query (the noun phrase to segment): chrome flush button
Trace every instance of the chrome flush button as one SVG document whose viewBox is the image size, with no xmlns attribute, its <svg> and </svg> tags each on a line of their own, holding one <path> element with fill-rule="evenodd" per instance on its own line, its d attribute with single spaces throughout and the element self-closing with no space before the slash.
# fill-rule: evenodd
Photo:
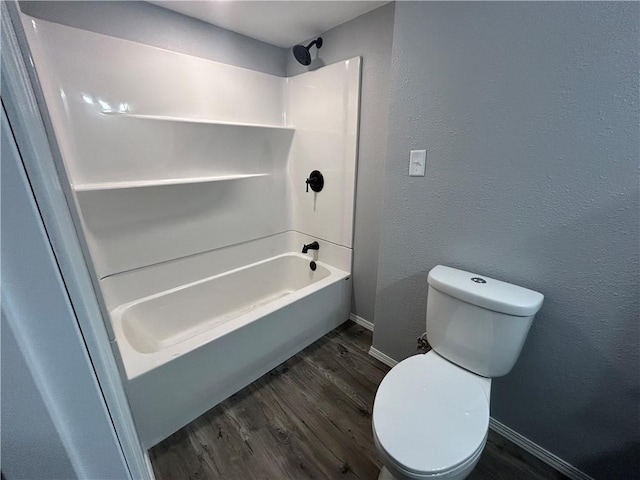
<svg viewBox="0 0 640 480">
<path fill-rule="evenodd" d="M 477 277 L 472 277 L 471 280 L 476 283 L 481 284 L 486 284 L 487 282 L 483 278 Z"/>
</svg>

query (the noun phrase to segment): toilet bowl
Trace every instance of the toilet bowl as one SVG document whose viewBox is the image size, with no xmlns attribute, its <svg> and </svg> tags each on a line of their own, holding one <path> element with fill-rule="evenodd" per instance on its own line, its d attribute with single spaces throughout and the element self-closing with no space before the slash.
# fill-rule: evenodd
<svg viewBox="0 0 640 480">
<path fill-rule="evenodd" d="M 380 473 L 379 480 L 431 479 L 446 480 L 462 480 L 471 472 L 479 460 L 486 443 L 489 423 L 491 378 L 507 374 L 516 362 L 532 322 L 544 299 L 540 293 L 473 273 L 439 265 L 429 271 L 426 321 L 427 339 L 432 348 L 429 353 L 410 357 L 396 365 L 383 379 L 375 396 L 372 421 L 374 441 L 384 466 Z"/>
<path fill-rule="evenodd" d="M 379 479 L 427 479 L 456 480 L 465 478 L 477 464 L 486 442 L 489 420 L 490 379 L 475 374 L 456 366 L 432 351 L 426 354 L 410 357 L 397 365 L 385 376 L 377 391 L 373 411 L 373 433 L 376 446 L 386 468 L 382 470 Z"/>
</svg>

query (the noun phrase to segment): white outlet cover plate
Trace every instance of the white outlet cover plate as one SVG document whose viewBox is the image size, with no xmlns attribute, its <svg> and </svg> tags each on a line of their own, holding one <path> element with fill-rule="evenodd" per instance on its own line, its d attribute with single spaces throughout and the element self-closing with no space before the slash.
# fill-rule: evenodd
<svg viewBox="0 0 640 480">
<path fill-rule="evenodd" d="M 410 152 L 409 169 L 409 176 L 425 176 L 426 162 L 426 150 L 413 150 Z"/>
</svg>

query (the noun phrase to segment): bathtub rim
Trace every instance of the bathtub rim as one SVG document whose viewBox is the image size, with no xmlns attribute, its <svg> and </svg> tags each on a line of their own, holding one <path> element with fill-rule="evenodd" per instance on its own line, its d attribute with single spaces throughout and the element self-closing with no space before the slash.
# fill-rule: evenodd
<svg viewBox="0 0 640 480">
<path fill-rule="evenodd" d="M 115 334 L 115 343 L 120 353 L 128 381 L 132 380 L 154 369 L 162 366 L 203 346 L 283 308 L 339 281 L 349 280 L 351 273 L 320 261 L 316 261 L 318 266 L 325 268 L 329 271 L 329 275 L 323 278 L 274 301 L 239 316 L 225 323 L 207 330 L 161 350 L 148 353 L 140 352 L 131 345 L 124 331 L 122 323 L 125 311 L 138 304 L 226 276 L 285 257 L 294 257 L 311 261 L 311 257 L 297 252 L 286 252 L 236 268 L 136 299 L 118 306 L 109 311 L 109 315 Z"/>
</svg>

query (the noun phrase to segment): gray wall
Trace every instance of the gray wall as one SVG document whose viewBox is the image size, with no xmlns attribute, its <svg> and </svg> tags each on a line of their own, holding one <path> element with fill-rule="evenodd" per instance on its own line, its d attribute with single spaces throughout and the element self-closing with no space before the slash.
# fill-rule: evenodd
<svg viewBox="0 0 640 480">
<path fill-rule="evenodd" d="M 24 354 L 20 349 L 8 322 L 4 307 L 0 312 L 2 333 L 1 338 L 1 363 L 2 379 L 1 414 L 3 425 L 1 443 L 4 456 L 2 468 L 5 480 L 21 479 L 58 478 L 75 479 L 77 476 L 54 424 L 47 411 L 46 405 L 28 368 Z"/>
<path fill-rule="evenodd" d="M 469 2 L 400 2 L 396 5 L 385 192 L 380 247 L 374 347 L 398 360 L 415 353 L 416 337 L 425 330 L 426 275 L 433 266 L 443 264 L 473 271 L 544 292 L 544 305 L 536 318 L 519 361 L 509 376 L 493 380 L 492 416 L 596 478 L 634 478 L 640 470 L 639 289 L 639 161 L 638 28 L 640 4 L 593 2 Z M 428 149 L 426 178 L 409 178 L 407 172 L 409 149 Z"/>
<path fill-rule="evenodd" d="M 290 52 L 288 57 L 287 74 L 292 75 L 357 56 L 363 57 L 358 160 L 354 241 L 354 255 L 352 312 L 373 323 L 374 317 L 379 241 L 384 165 L 386 147 L 389 87 L 393 30 L 394 4 L 390 3 L 322 34 L 324 44 L 320 50 L 312 49 L 313 63 L 307 68 L 296 62 Z"/>
<path fill-rule="evenodd" d="M 20 6 L 23 13 L 39 18 L 75 27 L 216 61 L 280 76 L 285 76 L 288 51 L 165 9 L 155 5 L 139 1 L 21 1 Z"/>
</svg>

